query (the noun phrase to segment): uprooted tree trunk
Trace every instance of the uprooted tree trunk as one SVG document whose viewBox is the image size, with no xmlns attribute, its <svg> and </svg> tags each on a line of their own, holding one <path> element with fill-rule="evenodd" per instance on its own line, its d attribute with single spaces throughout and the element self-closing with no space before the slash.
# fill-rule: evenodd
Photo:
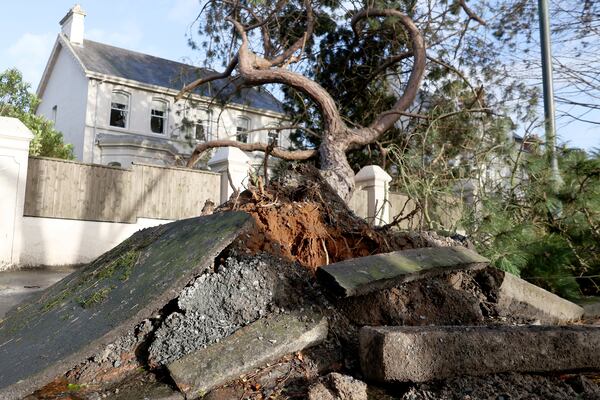
<svg viewBox="0 0 600 400">
<path fill-rule="evenodd" d="M 307 24 L 305 34 L 279 55 L 267 59 L 256 55 L 249 47 L 248 32 L 258 28 L 262 29 L 263 39 L 268 35 L 268 29 L 264 28 L 268 21 L 264 20 L 245 27 L 239 19 L 228 18 L 241 38 L 241 46 L 224 72 L 211 74 L 184 87 L 178 98 L 204 84 L 219 79 L 229 78 L 237 68 L 238 74 L 235 78 L 240 85 L 250 87 L 276 83 L 286 85 L 295 89 L 307 96 L 315 103 L 323 118 L 324 131 L 321 137 L 321 144 L 317 150 L 286 150 L 279 148 L 271 148 L 268 144 L 256 143 L 243 143 L 231 140 L 219 140 L 198 144 L 188 162 L 189 167 L 193 166 L 204 151 L 213 148 L 231 146 L 246 151 L 262 151 L 285 160 L 306 160 L 314 157 L 318 157 L 321 174 L 325 180 L 346 203 L 351 199 L 354 188 L 354 174 L 345 154 L 350 150 L 359 148 L 375 141 L 395 124 L 403 113 L 411 104 L 417 95 L 425 70 L 426 55 L 424 39 L 412 19 L 400 11 L 393 9 L 379 9 L 367 8 L 355 14 L 352 19 L 352 26 L 356 35 L 361 35 L 360 25 L 366 18 L 379 17 L 393 17 L 398 20 L 408 34 L 412 45 L 411 53 L 414 60 L 412 69 L 403 93 L 391 109 L 381 114 L 367 127 L 349 127 L 343 120 L 335 100 L 321 85 L 301 74 L 288 70 L 287 65 L 298 60 L 297 52 L 301 52 L 307 40 L 313 33 L 315 20 L 310 2 L 306 1 Z M 266 55 L 270 54 L 268 39 L 263 42 Z M 251 9 L 246 7 L 247 11 L 255 16 Z"/>
</svg>

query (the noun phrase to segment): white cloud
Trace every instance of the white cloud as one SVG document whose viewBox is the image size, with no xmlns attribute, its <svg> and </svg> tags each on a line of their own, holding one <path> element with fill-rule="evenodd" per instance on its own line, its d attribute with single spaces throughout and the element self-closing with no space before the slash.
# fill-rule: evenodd
<svg viewBox="0 0 600 400">
<path fill-rule="evenodd" d="M 17 67 L 23 74 L 24 80 L 32 84 L 32 89 L 36 89 L 42 75 L 52 49 L 56 37 L 56 33 L 45 33 L 39 34 L 29 33 L 25 33 L 6 50 L 7 58 L 2 62 L 8 64 L 7 67 Z"/>
<path fill-rule="evenodd" d="M 200 10 L 200 2 L 197 0 L 174 0 L 172 6 L 169 10 L 167 14 L 167 18 L 172 21 L 177 22 L 188 25 L 192 23 L 198 14 Z"/>
</svg>

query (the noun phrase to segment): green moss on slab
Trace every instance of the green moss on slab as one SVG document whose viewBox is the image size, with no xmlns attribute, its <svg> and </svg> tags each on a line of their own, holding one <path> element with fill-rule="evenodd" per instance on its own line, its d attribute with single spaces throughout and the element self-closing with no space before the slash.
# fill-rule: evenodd
<svg viewBox="0 0 600 400">
<path fill-rule="evenodd" d="M 98 280 L 114 278 L 115 277 L 121 281 L 125 281 L 129 278 L 138 259 L 141 253 L 140 249 L 131 249 L 112 261 L 106 266 L 96 271 L 96 277 Z"/>
<path fill-rule="evenodd" d="M 64 301 L 68 299 L 72 293 L 71 289 L 67 288 L 59 293 L 59 294 L 51 299 L 47 302 L 43 304 L 41 310 L 42 312 L 46 312 L 51 310 L 61 305 Z"/>
<path fill-rule="evenodd" d="M 105 301 L 108 297 L 108 295 L 112 289 L 107 287 L 105 287 L 94 292 L 86 298 L 79 298 L 78 303 L 84 308 L 89 308 L 93 306 L 101 303 Z"/>
</svg>

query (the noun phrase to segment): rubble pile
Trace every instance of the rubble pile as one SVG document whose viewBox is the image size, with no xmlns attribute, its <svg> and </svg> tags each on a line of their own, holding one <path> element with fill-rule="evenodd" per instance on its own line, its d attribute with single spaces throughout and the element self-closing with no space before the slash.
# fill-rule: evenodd
<svg viewBox="0 0 600 400">
<path fill-rule="evenodd" d="M 600 326 L 595 316 L 585 316 L 582 308 L 511 275 L 490 267 L 486 259 L 455 241 L 429 233 L 400 232 L 392 227 L 375 228 L 351 213 L 310 168 L 302 168 L 264 188 L 260 183 L 230 200 L 214 214 L 143 231 L 39 297 L 17 309 L 0 324 L 0 338 L 3 342 L 15 337 L 25 340 L 50 320 L 62 321 L 60 325 L 80 327 L 88 342 L 82 346 L 68 337 L 79 333 L 66 328 L 38 334 L 59 336 L 53 343 L 76 343 L 75 347 L 51 354 L 39 347 L 40 356 L 53 357 L 46 367 L 31 366 L 18 373 L 8 370 L 10 351 L 0 345 L 0 398 L 99 400 L 104 399 L 296 399 L 327 400 L 397 399 L 410 400 L 443 399 L 600 399 Z M 81 318 L 95 325 L 86 330 Z"/>
</svg>

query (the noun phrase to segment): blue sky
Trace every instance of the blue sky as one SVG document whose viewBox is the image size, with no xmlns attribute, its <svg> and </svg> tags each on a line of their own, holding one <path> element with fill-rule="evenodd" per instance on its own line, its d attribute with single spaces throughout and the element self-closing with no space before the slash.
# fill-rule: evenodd
<svg viewBox="0 0 600 400">
<path fill-rule="evenodd" d="M 89 39 L 174 60 L 200 65 L 202 61 L 200 51 L 194 51 L 187 46 L 186 35 L 200 8 L 198 0 L 78 0 L 87 14 L 85 22 L 85 37 Z M 0 71 L 15 66 L 23 72 L 25 80 L 31 83 L 33 89 L 37 88 L 41 76 L 56 36 L 60 30 L 58 23 L 74 4 L 75 0 L 22 0 L 18 1 L 4 1 L 1 7 L 3 17 L 2 30 L 0 37 Z M 565 126 L 557 121 L 559 141 L 567 141 L 573 146 L 589 149 L 596 147 L 600 148 L 600 127 L 588 124 L 574 123 Z"/>
<path fill-rule="evenodd" d="M 107 0 L 78 0 L 80 4 L 87 14 L 85 21 L 85 38 L 166 58 L 195 64 L 200 63 L 200 53 L 187 47 L 186 34 L 199 10 L 199 0 L 123 0 L 119 1 Z M 3 17 L 2 30 L 0 37 L 0 70 L 16 66 L 23 72 L 24 78 L 36 88 L 57 35 L 60 31 L 59 22 L 74 4 L 76 0 L 19 0 L 21 1 L 4 1 L 1 7 Z"/>
</svg>

